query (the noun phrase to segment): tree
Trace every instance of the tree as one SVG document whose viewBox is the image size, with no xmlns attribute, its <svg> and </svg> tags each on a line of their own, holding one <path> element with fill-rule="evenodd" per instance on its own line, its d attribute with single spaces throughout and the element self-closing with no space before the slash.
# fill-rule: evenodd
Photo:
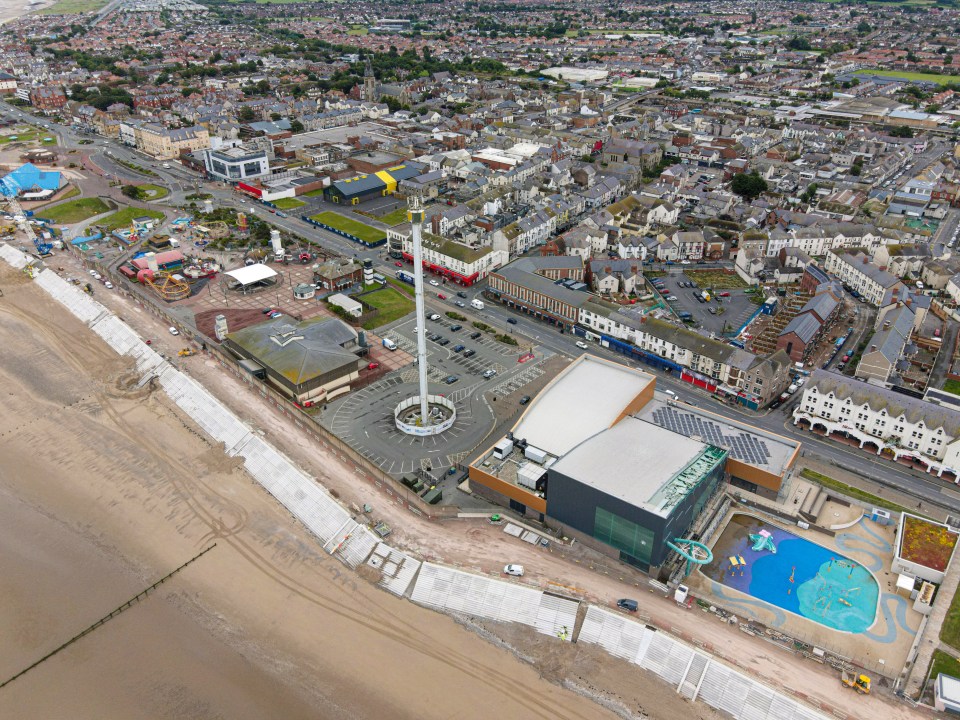
<svg viewBox="0 0 960 720">
<path fill-rule="evenodd" d="M 799 51 L 807 51 L 811 50 L 811 44 L 805 37 L 795 36 L 788 41 L 787 45 L 788 49 Z"/>
<path fill-rule="evenodd" d="M 134 200 L 142 200 L 147 194 L 139 187 L 132 185 L 124 185 L 121 190 L 122 194 Z"/>
<path fill-rule="evenodd" d="M 743 173 L 735 176 L 732 182 L 731 187 L 732 191 L 749 202 L 768 190 L 768 186 L 765 180 L 755 171 L 748 174 Z"/>
<path fill-rule="evenodd" d="M 301 133 L 304 131 L 304 127 L 302 123 L 298 120 L 291 120 L 290 126 L 291 132 L 296 133 Z"/>
<path fill-rule="evenodd" d="M 870 33 L 873 29 L 869 23 L 864 20 L 859 23 L 856 28 L 857 33 L 865 35 Z"/>
<path fill-rule="evenodd" d="M 254 120 L 256 116 L 252 108 L 248 106 L 244 106 L 239 110 L 238 115 L 238 119 L 243 122 L 250 122 Z"/>
<path fill-rule="evenodd" d="M 893 137 L 906 138 L 910 138 L 914 137 L 914 133 L 911 127 L 905 126 L 899 126 L 891 129 L 888 133 Z"/>
</svg>

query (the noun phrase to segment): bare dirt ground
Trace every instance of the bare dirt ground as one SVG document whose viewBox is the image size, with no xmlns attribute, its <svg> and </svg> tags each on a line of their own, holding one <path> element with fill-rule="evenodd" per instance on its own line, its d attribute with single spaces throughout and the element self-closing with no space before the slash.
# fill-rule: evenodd
<svg viewBox="0 0 960 720">
<path fill-rule="evenodd" d="M 525 580 L 547 588 L 560 586 L 594 602 L 611 604 L 619 597 L 630 596 L 639 599 L 642 612 L 660 627 L 694 642 L 774 687 L 788 687 L 796 693 L 853 717 L 917 718 L 915 711 L 899 703 L 881 689 L 866 699 L 843 691 L 833 671 L 748 637 L 711 616 L 683 609 L 645 588 L 645 577 L 611 561 L 601 562 L 595 556 L 554 548 L 552 552 L 533 548 L 480 521 L 428 522 L 389 502 L 386 496 L 358 476 L 352 465 L 318 444 L 287 415 L 264 403 L 248 386 L 223 370 L 212 358 L 199 355 L 177 361 L 187 373 L 197 378 L 269 440 L 349 504 L 371 503 L 376 513 L 396 530 L 390 540 L 426 559 L 439 560 L 473 570 L 495 574 L 505 562 L 521 562 L 529 569 Z M 122 295 L 98 289 L 98 297 L 147 338 L 155 338 L 154 347 L 173 356 L 183 341 L 166 334 L 167 323 Z M 430 613 L 422 618 L 421 630 L 430 625 L 431 641 L 422 645 L 424 653 L 433 648 L 435 627 L 447 627 L 450 620 Z M 332 562 L 309 551 L 315 573 L 322 576 Z M 301 651 L 317 639 L 300 632 L 288 640 Z M 296 533 L 296 564 L 310 547 L 309 538 Z M 380 594 L 372 596 L 377 605 L 394 605 L 393 600 Z M 180 562 L 198 549 L 196 541 L 176 558 Z M 235 494 L 237 485 L 251 482 L 232 479 L 225 487 Z M 231 508 L 246 509 L 251 498 L 231 503 Z M 269 553 L 262 561 L 269 567 L 275 542 L 268 541 Z M 650 717 L 658 717 L 656 706 L 643 704 Z M 606 673 L 603 667 L 594 686 L 602 687 Z M 233 514 L 223 521 L 229 529 L 237 523 Z M 347 629 L 344 648 L 355 644 Z M 431 717 L 439 715 L 439 707 L 430 702 Z M 346 606 L 354 609 L 353 597 L 343 597 Z M 659 717 L 674 718 L 680 716 L 668 710 Z M 431 677 L 432 687 L 443 687 L 443 682 Z M 261 607 L 270 615 L 275 607 L 267 604 Z M 184 475 L 190 478 L 193 466 L 184 467 Z M 637 681 L 643 677 L 641 671 L 633 669 Z M 503 674 L 519 678 L 516 669 Z M 211 537 L 218 531 L 208 528 L 205 532 Z M 212 448 L 207 448 L 210 456 L 219 454 Z M 219 600 L 220 590 L 211 595 Z M 342 648 L 334 644 L 334 654 Z"/>
</svg>

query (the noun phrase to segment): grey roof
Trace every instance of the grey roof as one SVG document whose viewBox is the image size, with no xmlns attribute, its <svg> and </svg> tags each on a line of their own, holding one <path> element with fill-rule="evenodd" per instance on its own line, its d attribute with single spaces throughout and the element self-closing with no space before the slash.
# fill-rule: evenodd
<svg viewBox="0 0 960 720">
<path fill-rule="evenodd" d="M 828 292 L 823 292 L 817 294 L 805 304 L 798 314 L 803 314 L 814 311 L 821 321 L 826 321 L 835 310 L 839 304 L 837 300 Z"/>
<path fill-rule="evenodd" d="M 960 411 L 956 410 L 896 392 L 890 389 L 855 380 L 833 372 L 817 369 L 811 374 L 807 391 L 816 390 L 819 394 L 826 395 L 832 392 L 838 400 L 845 401 L 848 397 L 854 405 L 867 405 L 875 411 L 885 410 L 888 416 L 895 419 L 902 415 L 912 423 L 923 421 L 926 427 L 932 429 L 943 428 L 944 432 L 953 437 L 960 435 Z"/>
<path fill-rule="evenodd" d="M 690 464 L 708 448 L 706 444 L 633 417 L 628 416 L 612 427 L 587 438 L 551 466 L 551 472 L 558 472 L 608 495 L 661 516 L 669 514 L 655 502 L 659 492 L 669 485 Z"/>
<path fill-rule="evenodd" d="M 809 343 L 819 330 L 821 326 L 819 319 L 814 315 L 810 313 L 803 313 L 794 317 L 780 333 L 781 337 L 788 334 L 793 333 L 804 343 Z"/>
<path fill-rule="evenodd" d="M 548 279 L 523 266 L 522 261 L 519 261 L 495 271 L 496 274 L 511 282 L 549 297 L 565 304 L 578 308 L 592 298 L 587 292 L 571 290 Z"/>
<path fill-rule="evenodd" d="M 262 365 L 293 385 L 301 385 L 335 370 L 349 366 L 353 369 L 357 368 L 358 357 L 350 351 L 343 349 L 342 345 L 356 341 L 357 335 L 355 331 L 339 319 L 323 317 L 314 318 L 300 323 L 291 323 L 288 318 L 284 317 L 248 327 L 226 335 L 228 340 Z"/>
<path fill-rule="evenodd" d="M 902 353 L 911 335 L 915 316 L 911 309 L 904 306 L 893 310 L 886 316 L 884 323 L 891 322 L 890 327 L 875 334 L 870 345 L 876 345 L 878 350 L 891 364 L 895 363 Z"/>
<path fill-rule="evenodd" d="M 689 405 L 662 401 L 656 398 L 647 405 L 635 416 L 661 427 L 728 450 L 731 458 L 749 464 L 776 475 L 781 475 L 787 470 L 788 464 L 799 446 L 797 442 L 728 417 L 722 417 Z"/>
<path fill-rule="evenodd" d="M 728 363 L 735 354 L 740 355 L 742 353 L 735 353 L 738 349 L 726 343 L 710 339 L 685 328 L 681 328 L 667 322 L 657 319 L 650 319 L 643 324 L 643 331 L 651 335 L 700 355 L 710 358 L 717 362 Z"/>
</svg>

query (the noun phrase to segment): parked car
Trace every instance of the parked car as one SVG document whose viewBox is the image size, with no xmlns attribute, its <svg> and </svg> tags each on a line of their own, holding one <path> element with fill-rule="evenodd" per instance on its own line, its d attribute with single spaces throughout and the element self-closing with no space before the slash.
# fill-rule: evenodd
<svg viewBox="0 0 960 720">
<path fill-rule="evenodd" d="M 107 289 L 112 289 L 115 287 L 114 286 L 110 281 L 106 281 L 104 284 Z"/>
<path fill-rule="evenodd" d="M 722 291 L 718 293 L 718 297 L 730 297 L 730 292 L 726 291 Z"/>
<path fill-rule="evenodd" d="M 472 356 L 476 354 L 476 351 L 473 349 L 468 349 L 463 353 L 463 357 L 467 358 Z"/>
<path fill-rule="evenodd" d="M 488 369 L 481 375 L 485 379 L 489 379 L 496 375 L 496 371 L 492 369 Z"/>
<path fill-rule="evenodd" d="M 268 315 L 275 311 L 272 307 L 262 308 L 262 314 L 267 315 Z"/>
<path fill-rule="evenodd" d="M 434 333 L 429 336 L 428 339 L 435 342 L 440 339 L 441 339 L 442 336 L 438 334 Z"/>
<path fill-rule="evenodd" d="M 843 371 L 846 365 L 846 363 L 845 362 L 841 362 L 836 366 L 836 370 L 839 371 Z"/>
<path fill-rule="evenodd" d="M 430 285 L 437 287 L 439 287 L 440 283 L 434 279 L 430 279 L 429 282 Z"/>
<path fill-rule="evenodd" d="M 522 565 L 516 564 L 509 564 L 504 567 L 503 572 L 504 574 L 513 576 L 520 577 L 524 575 L 524 569 Z"/>
<path fill-rule="evenodd" d="M 588 346 L 585 342 L 581 341 L 577 341 L 576 344 L 577 347 L 583 350 L 587 350 Z"/>
<path fill-rule="evenodd" d="M 378 362 L 374 361 L 368 363 L 367 368 L 368 370 L 372 370 L 376 369 L 380 367 L 380 363 Z"/>
<path fill-rule="evenodd" d="M 671 295 L 666 298 L 668 302 L 674 302 L 678 300 L 677 296 L 673 295 Z"/>
<path fill-rule="evenodd" d="M 168 328 L 169 333 L 172 335 L 176 336 L 180 334 L 177 328 L 172 326 Z"/>
<path fill-rule="evenodd" d="M 465 346 L 461 344 L 458 344 L 452 349 L 454 353 L 458 353 L 462 352 L 465 348 Z"/>
<path fill-rule="evenodd" d="M 398 261 L 393 264 L 397 267 L 403 267 L 403 263 Z"/>
<path fill-rule="evenodd" d="M 519 399 L 519 403 L 521 406 L 525 405 L 529 403 L 532 397 L 528 395 L 524 395 Z"/>
<path fill-rule="evenodd" d="M 444 379 L 444 383 L 450 385 L 454 384 L 455 383 L 459 380 L 458 376 L 454 375 L 449 375 Z"/>
<path fill-rule="evenodd" d="M 480 331 L 476 331 L 469 336 L 471 340 L 472 339 L 475 340 L 481 337 L 482 333 Z"/>
<path fill-rule="evenodd" d="M 437 292 L 437 298 L 441 300 L 446 300 L 447 298 L 447 296 L 442 293 Z"/>
<path fill-rule="evenodd" d="M 455 306 L 462 308 L 466 307 L 465 306 L 465 302 L 464 304 L 463 302 L 458 300 L 458 301 L 455 302 Z"/>
<path fill-rule="evenodd" d="M 450 342 L 450 340 L 446 338 L 441 338 L 441 339 L 437 341 L 437 344 L 444 346 L 448 345 Z"/>
<path fill-rule="evenodd" d="M 278 311 L 273 311 L 269 316 L 270 318 L 275 319 L 283 316 L 283 313 L 282 313 Z"/>
<path fill-rule="evenodd" d="M 441 317 L 438 313 L 433 313 L 428 316 L 428 320 L 434 321 L 438 321 L 442 318 Z"/>
<path fill-rule="evenodd" d="M 633 599 L 624 598 L 617 601 L 617 607 L 624 610 L 631 612 L 637 612 L 638 608 L 638 602 Z"/>
<path fill-rule="evenodd" d="M 287 217 L 287 214 L 279 210 L 275 212 L 278 217 L 285 218 Z"/>
<path fill-rule="evenodd" d="M 462 298 L 466 298 L 468 297 L 466 293 L 462 291 L 459 291 L 456 293 L 458 297 Z"/>
<path fill-rule="evenodd" d="M 462 329 L 462 325 L 458 324 L 455 324 L 450 327 L 451 332 L 456 332 Z"/>
<path fill-rule="evenodd" d="M 716 309 L 712 307 L 710 307 L 709 309 L 708 307 L 708 312 L 712 315 L 716 315 Z"/>
</svg>

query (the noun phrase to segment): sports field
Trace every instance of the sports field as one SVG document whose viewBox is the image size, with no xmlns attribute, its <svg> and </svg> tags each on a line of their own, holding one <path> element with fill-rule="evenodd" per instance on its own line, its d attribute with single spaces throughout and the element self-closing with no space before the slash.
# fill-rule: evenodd
<svg viewBox="0 0 960 720">
<path fill-rule="evenodd" d="M 855 74 L 866 75 L 876 75 L 886 77 L 901 78 L 907 80 L 911 80 L 932 82 L 940 84 L 955 83 L 960 83 L 960 76 L 954 75 L 947 75 L 928 73 L 921 73 L 902 71 L 898 71 L 879 69 L 862 69 L 855 71 Z"/>
</svg>

